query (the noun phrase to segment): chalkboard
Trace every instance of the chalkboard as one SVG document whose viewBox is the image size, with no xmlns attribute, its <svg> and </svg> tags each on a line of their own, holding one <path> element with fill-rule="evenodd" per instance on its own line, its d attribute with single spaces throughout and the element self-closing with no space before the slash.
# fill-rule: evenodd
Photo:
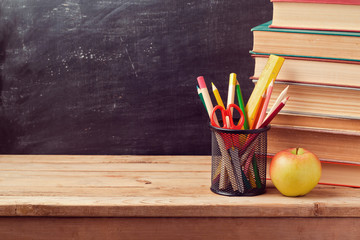
<svg viewBox="0 0 360 240">
<path fill-rule="evenodd" d="M 228 79 L 230 72 L 237 73 L 246 101 L 253 87 L 249 78 L 253 72 L 254 63 L 249 54 L 252 47 L 252 37 L 251 28 L 272 18 L 272 6 L 269 0 L 116 0 L 1 0 L 0 8 L 0 154 L 172 154 L 189 155 L 210 154 L 210 134 L 207 115 L 196 91 L 196 76 L 203 75 L 209 87 L 212 81 L 216 84 L 222 96 L 226 99 Z"/>
</svg>

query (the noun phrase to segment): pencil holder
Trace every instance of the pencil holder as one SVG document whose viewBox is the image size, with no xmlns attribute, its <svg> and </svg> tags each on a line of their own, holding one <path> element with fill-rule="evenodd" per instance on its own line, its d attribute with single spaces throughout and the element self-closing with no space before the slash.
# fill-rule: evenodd
<svg viewBox="0 0 360 240">
<path fill-rule="evenodd" d="M 267 132 L 270 128 L 270 126 L 261 129 L 249 130 L 234 130 L 215 127 L 210 125 L 212 140 L 212 159 L 211 190 L 215 193 L 228 196 L 252 196 L 259 195 L 265 192 L 266 184 L 267 145 Z"/>
</svg>

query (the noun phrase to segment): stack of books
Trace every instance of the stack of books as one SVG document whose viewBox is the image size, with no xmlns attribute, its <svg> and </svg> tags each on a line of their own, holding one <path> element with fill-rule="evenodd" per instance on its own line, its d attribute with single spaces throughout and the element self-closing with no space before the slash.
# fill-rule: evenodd
<svg viewBox="0 0 360 240">
<path fill-rule="evenodd" d="M 285 60 L 281 70 L 275 82 L 273 92 L 273 98 L 270 102 L 269 107 L 274 101 L 276 96 L 288 85 L 290 99 L 279 115 L 272 121 L 272 127 L 268 135 L 268 155 L 273 155 L 282 150 L 295 147 L 303 147 L 316 154 L 322 162 L 323 175 L 319 183 L 360 187 L 360 0 L 273 0 L 273 20 L 253 28 L 253 48 L 250 52 L 255 61 L 254 75 L 250 78 L 256 82 L 270 54 L 282 56 Z"/>
</svg>

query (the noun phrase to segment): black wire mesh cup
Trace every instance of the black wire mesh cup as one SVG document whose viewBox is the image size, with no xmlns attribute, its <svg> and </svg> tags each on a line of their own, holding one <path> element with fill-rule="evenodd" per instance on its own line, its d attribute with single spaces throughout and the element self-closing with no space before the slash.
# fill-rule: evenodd
<svg viewBox="0 0 360 240">
<path fill-rule="evenodd" d="M 212 140 L 212 160 L 211 183 L 211 190 L 215 193 L 228 196 L 255 196 L 265 193 L 266 183 L 267 146 L 267 132 L 270 128 L 270 125 L 264 128 L 251 130 L 236 130 L 219 128 L 210 125 Z"/>
</svg>

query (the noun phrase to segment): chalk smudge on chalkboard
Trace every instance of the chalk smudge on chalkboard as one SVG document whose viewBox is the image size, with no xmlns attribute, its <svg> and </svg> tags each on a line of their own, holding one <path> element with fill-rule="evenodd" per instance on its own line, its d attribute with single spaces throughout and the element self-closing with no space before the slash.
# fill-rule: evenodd
<svg viewBox="0 0 360 240">
<path fill-rule="evenodd" d="M 251 38 L 250 28 L 271 18 L 271 4 L 258 0 L 221 1 L 211 0 L 185 1 L 173 0 L 0 0 L 0 153 L 69 154 L 209 154 L 210 135 L 201 105 L 198 101 L 194 83 L 196 76 L 204 73 L 209 80 L 216 82 L 219 89 L 225 89 L 229 72 L 237 72 L 246 96 L 252 86 L 248 78 L 251 74 L 252 66 L 248 51 L 251 47 Z"/>
</svg>

